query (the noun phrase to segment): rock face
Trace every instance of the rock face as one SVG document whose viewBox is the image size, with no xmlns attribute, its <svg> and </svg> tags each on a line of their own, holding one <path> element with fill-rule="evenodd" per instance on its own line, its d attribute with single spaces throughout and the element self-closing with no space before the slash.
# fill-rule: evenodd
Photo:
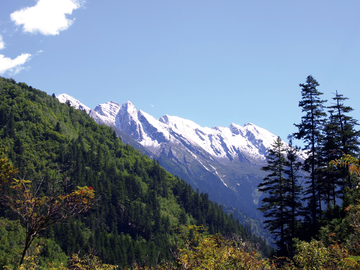
<svg viewBox="0 0 360 270">
<path fill-rule="evenodd" d="M 268 131 L 249 122 L 243 126 L 232 123 L 229 127 L 203 127 L 189 120 L 174 116 L 165 115 L 158 119 L 138 109 L 129 101 L 121 105 L 112 101 L 99 105 L 93 110 L 84 105 L 77 100 L 65 94 L 58 96 L 59 101 L 64 102 L 69 101 L 72 106 L 85 111 L 98 123 L 110 126 L 117 130 L 124 141 L 133 145 L 141 145 L 154 158 L 158 159 L 165 169 L 190 183 L 194 188 L 209 194 L 210 199 L 222 203 L 229 207 L 234 207 L 240 209 L 252 217 L 259 215 L 257 208 L 260 195 L 256 188 L 265 175 L 260 169 L 266 162 L 265 155 L 267 150 L 275 140 L 276 136 Z"/>
</svg>

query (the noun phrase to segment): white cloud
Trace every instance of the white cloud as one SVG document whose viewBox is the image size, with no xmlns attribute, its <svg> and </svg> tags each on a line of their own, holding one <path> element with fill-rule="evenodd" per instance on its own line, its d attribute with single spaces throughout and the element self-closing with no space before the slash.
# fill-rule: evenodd
<svg viewBox="0 0 360 270">
<path fill-rule="evenodd" d="M 67 19 L 65 14 L 72 14 L 72 11 L 81 7 L 81 2 L 78 0 L 39 0 L 35 6 L 29 7 L 13 12 L 10 16 L 13 21 L 18 25 L 23 25 L 24 32 L 35 33 L 39 32 L 45 35 L 58 35 L 60 31 L 65 30 L 72 24 L 74 20 Z"/>
<path fill-rule="evenodd" d="M 31 55 L 32 54 L 24 53 L 22 54 L 14 59 L 12 59 L 0 54 L 0 74 L 2 74 L 6 72 L 9 72 L 13 74 L 16 74 L 25 68 L 21 66 L 30 59 Z"/>
<path fill-rule="evenodd" d="M 2 37 L 0 34 L 0 50 L 5 48 L 5 44 L 2 39 Z"/>
<path fill-rule="evenodd" d="M 5 55 L 0 54 L 0 74 L 2 74 L 6 72 L 8 72 L 15 75 L 23 69 L 25 68 L 21 66 L 30 59 L 31 55 L 32 54 L 24 53 L 14 59 L 9 58 L 4 56 Z M 0 36 L 0 50 L 5 48 L 5 42 L 4 44 L 1 34 Z"/>
</svg>

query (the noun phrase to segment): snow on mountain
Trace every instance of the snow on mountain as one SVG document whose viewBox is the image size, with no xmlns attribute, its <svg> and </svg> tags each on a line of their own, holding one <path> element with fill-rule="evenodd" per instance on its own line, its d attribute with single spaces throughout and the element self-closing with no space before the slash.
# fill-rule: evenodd
<svg viewBox="0 0 360 270">
<path fill-rule="evenodd" d="M 253 158 L 263 160 L 266 150 L 276 138 L 276 136 L 265 130 L 251 123 L 247 124 L 243 127 L 235 124 L 231 124 L 230 127 L 213 127 L 215 128 L 202 127 L 191 121 L 177 117 L 165 115 L 159 121 L 167 124 L 169 129 L 183 136 L 191 142 L 199 146 L 215 158 L 230 158 L 229 155 L 235 157 L 238 151 L 245 152 Z"/>
<path fill-rule="evenodd" d="M 157 158 L 165 169 L 185 180 L 194 187 L 209 194 L 211 199 L 225 205 L 244 210 L 250 215 L 257 215 L 258 202 L 261 195 L 257 190 L 257 186 L 263 179 L 265 173 L 259 169 L 266 164 L 266 152 L 278 137 L 268 131 L 251 123 L 246 124 L 243 126 L 233 123 L 228 127 L 203 127 L 192 121 L 176 116 L 165 115 L 157 119 L 143 111 L 138 109 L 129 101 L 121 105 L 112 101 L 100 104 L 93 110 L 83 104 L 69 95 L 63 94 L 58 96 L 59 101 L 64 103 L 69 101 L 71 106 L 81 110 L 85 110 L 97 123 L 111 126 L 117 131 L 121 131 L 128 142 L 134 145 L 141 145 L 151 156 Z"/>
<path fill-rule="evenodd" d="M 202 127 L 192 121 L 175 116 L 165 115 L 158 120 L 167 125 L 164 127 L 175 133 L 180 134 L 190 142 L 190 143 L 195 144 L 204 150 L 212 156 L 216 158 L 226 158 L 230 159 L 235 157 L 239 151 L 246 153 L 252 158 L 264 160 L 265 158 L 266 151 L 271 145 L 277 137 L 268 131 L 253 124 L 249 123 L 243 126 L 232 124 L 228 127 L 213 127 L 215 128 Z"/>
<path fill-rule="evenodd" d="M 129 101 L 120 106 L 119 104 L 112 101 L 103 104 L 99 104 L 93 111 L 71 96 L 64 94 L 58 96 L 59 101 L 65 103 L 68 99 L 71 105 L 78 109 L 84 110 L 88 113 L 92 111 L 92 116 L 98 123 L 102 123 L 111 126 L 115 126 L 124 131 L 145 147 L 147 147 L 153 152 L 157 152 L 162 143 L 169 142 L 175 142 L 192 145 L 206 152 L 216 159 L 223 160 L 230 160 L 234 159 L 241 153 L 254 160 L 265 160 L 266 151 L 276 139 L 276 136 L 268 131 L 251 123 L 246 124 L 243 126 L 232 123 L 229 127 L 202 127 L 192 121 L 175 116 L 164 115 L 158 120 L 145 112 L 136 109 L 134 105 Z"/>
<path fill-rule="evenodd" d="M 91 109 L 83 104 L 79 101 L 72 97 L 66 94 L 59 94 L 61 95 L 57 96 L 58 100 L 63 103 L 66 103 L 66 101 L 69 101 L 71 106 L 72 106 L 77 109 L 84 110 L 89 114 L 89 113 L 91 110 Z"/>
<path fill-rule="evenodd" d="M 107 103 L 97 105 L 94 110 L 97 114 L 99 119 L 105 124 L 110 126 L 114 124 L 115 122 L 115 118 L 119 111 L 121 107 L 119 104 L 112 101 L 108 102 L 105 102 Z"/>
</svg>

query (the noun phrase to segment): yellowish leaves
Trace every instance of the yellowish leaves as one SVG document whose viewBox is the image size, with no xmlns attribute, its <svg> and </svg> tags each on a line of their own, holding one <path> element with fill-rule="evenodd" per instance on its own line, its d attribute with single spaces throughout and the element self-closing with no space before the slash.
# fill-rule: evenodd
<svg viewBox="0 0 360 270">
<path fill-rule="evenodd" d="M 190 226 L 181 232 L 183 239 L 182 245 L 179 249 L 179 254 L 177 258 L 177 261 L 181 269 L 266 269 L 266 268 L 270 269 L 271 266 L 268 260 L 262 259 L 258 253 L 246 250 L 245 246 L 242 242 L 233 239 L 227 240 L 220 235 L 209 235 L 205 233 L 203 227 Z"/>
<path fill-rule="evenodd" d="M 4 149 L 0 148 L 0 192 L 5 184 L 6 185 L 7 185 L 14 175 L 18 173 L 18 170 L 14 167 L 11 164 L 5 156 L 4 158 Z"/>
<path fill-rule="evenodd" d="M 119 266 L 106 264 L 101 263 L 101 262 L 98 257 L 91 253 L 86 256 L 84 257 L 86 258 L 82 258 L 77 254 L 73 254 L 70 259 L 69 262 L 69 268 L 67 269 L 74 270 L 89 270 L 87 269 L 96 270 L 111 270 L 119 268 L 117 267 Z"/>
<path fill-rule="evenodd" d="M 29 193 L 29 190 L 27 189 L 31 188 L 31 181 L 29 180 L 25 180 L 23 179 L 19 180 L 14 178 L 10 185 L 10 188 L 19 190 L 23 190 L 24 192 Z"/>
<path fill-rule="evenodd" d="M 360 266 L 357 260 L 350 256 L 348 250 L 341 245 L 337 243 L 335 243 L 327 247 L 322 241 L 313 240 L 310 242 L 295 240 L 296 251 L 296 255 L 294 256 L 292 261 L 288 260 L 288 262 L 283 265 L 282 269 L 326 269 L 324 270 L 341 269 L 347 270 L 354 269 L 359 269 Z"/>
<path fill-rule="evenodd" d="M 19 179 L 12 179 L 17 171 L 3 155 L 2 149 L 0 149 L 0 202 L 8 206 L 21 217 L 25 224 L 26 230 L 26 236 L 24 248 L 21 259 L 19 263 L 19 270 L 24 260 L 25 255 L 33 240 L 41 230 L 43 230 L 52 225 L 70 217 L 74 217 L 88 210 L 91 206 L 95 198 L 95 190 L 91 187 L 79 187 L 71 193 L 66 195 L 62 194 L 60 186 L 48 186 L 46 192 L 48 196 L 40 196 L 38 193 L 42 181 L 38 187 L 33 187 L 31 180 Z M 7 184 L 13 191 L 9 193 L 3 191 Z"/>
<path fill-rule="evenodd" d="M 338 166 L 343 167 L 348 167 L 348 169 L 351 174 L 355 174 L 358 176 L 360 176 L 360 169 L 359 158 L 354 157 L 350 155 L 344 155 L 339 159 L 337 159 L 330 162 L 330 165 L 334 167 Z"/>
<path fill-rule="evenodd" d="M 14 211 L 18 213 L 23 217 L 28 217 L 35 216 L 33 217 L 39 216 L 39 213 L 34 216 L 34 213 L 37 213 L 43 207 L 50 207 L 53 212 L 61 211 L 66 208 L 71 207 L 71 209 L 84 207 L 88 208 L 87 206 L 91 205 L 95 197 L 95 190 L 91 187 L 79 187 L 71 193 L 66 195 L 60 194 L 51 197 L 45 196 L 39 196 L 34 193 L 32 186 L 32 182 L 28 180 L 20 179 L 13 179 L 11 183 L 10 182 L 10 187 L 16 191 L 16 194 L 12 196 L 6 196 L 7 200 L 6 204 L 10 206 Z"/>
</svg>

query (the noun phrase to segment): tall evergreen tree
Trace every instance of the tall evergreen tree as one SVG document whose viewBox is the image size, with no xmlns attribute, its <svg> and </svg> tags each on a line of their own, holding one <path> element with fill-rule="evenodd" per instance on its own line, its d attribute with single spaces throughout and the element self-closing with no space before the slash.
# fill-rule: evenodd
<svg viewBox="0 0 360 270">
<path fill-rule="evenodd" d="M 355 157 L 359 152 L 359 140 L 360 132 L 355 130 L 355 127 L 360 124 L 356 120 L 347 114 L 354 110 L 349 106 L 344 106 L 344 101 L 348 99 L 341 94 L 340 95 L 336 90 L 335 97 L 333 96 L 334 104 L 328 107 L 332 113 L 331 125 L 335 131 L 333 135 L 334 145 L 333 156 L 332 154 L 331 160 L 339 157 L 339 155 L 345 154 L 349 154 Z M 355 183 L 352 183 L 348 170 L 344 169 L 340 175 L 341 180 L 340 192 L 344 198 L 346 191 L 345 192 L 346 187 L 351 188 L 355 187 Z M 337 153 L 337 156 L 334 156 L 334 153 Z"/>
<path fill-rule="evenodd" d="M 287 180 L 284 176 L 286 163 L 285 155 L 286 151 L 284 144 L 279 136 L 276 141 L 273 143 L 266 156 L 268 165 L 261 168 L 263 170 L 269 173 L 258 186 L 259 191 L 268 194 L 262 200 L 262 205 L 258 209 L 264 213 L 265 221 L 265 228 L 269 229 L 270 233 L 274 235 L 276 239 L 276 243 L 282 253 L 285 249 L 285 241 L 286 237 L 285 232 L 286 227 L 285 223 L 286 215 L 286 190 Z"/>
<path fill-rule="evenodd" d="M 330 115 L 327 121 L 325 122 L 323 131 L 324 137 L 322 143 L 321 150 L 321 154 L 324 164 L 328 164 L 332 160 L 336 158 L 340 158 L 342 154 L 341 154 L 339 142 L 338 138 L 339 131 L 339 127 L 334 120 L 335 119 L 333 110 L 329 110 Z M 336 205 L 337 190 L 339 185 L 340 185 L 339 180 L 344 172 L 344 168 L 342 168 L 335 170 L 332 168 L 328 167 L 322 171 L 323 180 L 321 184 L 321 192 L 323 197 L 323 201 L 327 204 L 328 208 Z"/>
<path fill-rule="evenodd" d="M 293 134 L 296 139 L 303 140 L 304 144 L 304 150 L 308 150 L 308 157 L 305 161 L 304 166 L 305 171 L 309 172 L 310 176 L 307 182 L 306 198 L 308 202 L 308 210 L 312 225 L 312 234 L 314 235 L 318 228 L 318 222 L 321 212 L 321 197 L 319 185 L 321 176 L 319 173 L 322 166 L 319 153 L 319 149 L 322 139 L 322 133 L 324 118 L 326 114 L 324 111 L 324 103 L 327 100 L 323 100 L 319 97 L 323 94 L 316 89 L 320 85 L 312 76 L 308 76 L 305 84 L 300 84 L 302 97 L 302 99 L 299 103 L 299 106 L 305 114 L 301 119 L 301 124 L 295 124 L 299 131 Z"/>
<path fill-rule="evenodd" d="M 355 127 L 360 124 L 356 120 L 346 114 L 354 110 L 349 106 L 345 106 L 344 101 L 348 99 L 341 94 L 336 91 L 334 99 L 335 103 L 334 105 L 327 107 L 333 110 L 333 121 L 338 127 L 339 131 L 338 135 L 339 145 L 340 149 L 344 154 L 357 155 L 359 151 L 359 144 L 360 144 L 359 140 L 360 132 L 355 130 Z"/>
<path fill-rule="evenodd" d="M 301 203 L 302 186 L 299 182 L 301 177 L 299 174 L 302 164 L 299 160 L 299 148 L 294 146 L 292 142 L 292 136 L 289 136 L 289 146 L 286 150 L 286 159 L 287 157 L 285 173 L 288 179 L 286 202 L 286 204 L 289 208 L 286 215 L 288 226 L 288 231 L 289 242 L 291 243 L 293 238 L 297 237 L 297 224 L 302 214 L 302 201 Z"/>
</svg>

